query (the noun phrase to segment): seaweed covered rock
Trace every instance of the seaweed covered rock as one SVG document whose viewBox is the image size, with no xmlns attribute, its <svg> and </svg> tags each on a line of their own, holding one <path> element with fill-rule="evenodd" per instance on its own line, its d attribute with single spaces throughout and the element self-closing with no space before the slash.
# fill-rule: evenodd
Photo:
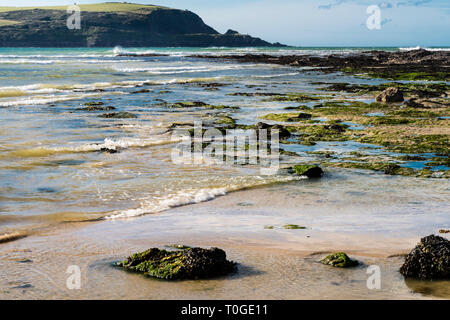
<svg viewBox="0 0 450 320">
<path fill-rule="evenodd" d="M 386 103 L 393 102 L 402 102 L 404 101 L 404 97 L 402 91 L 399 89 L 395 87 L 389 87 L 378 95 L 376 98 L 376 101 L 381 102 L 388 102 Z"/>
<path fill-rule="evenodd" d="M 347 254 L 343 252 L 338 252 L 329 255 L 323 259 L 322 258 L 321 263 L 335 267 L 345 268 L 352 267 L 359 265 L 359 262 L 355 260 L 349 258 Z"/>
<path fill-rule="evenodd" d="M 272 130 L 278 130 L 279 138 L 282 139 L 286 139 L 290 137 L 291 133 L 283 126 L 278 124 L 276 125 L 270 125 L 262 122 L 258 122 L 255 127 L 258 138 L 259 136 L 259 130 L 267 130 L 268 137 L 271 137 Z"/>
<path fill-rule="evenodd" d="M 450 241 L 442 237 L 431 235 L 421 239 L 415 248 L 409 253 L 400 269 L 400 273 L 407 278 L 415 278 L 427 280 L 442 279 L 450 279 Z"/>
<path fill-rule="evenodd" d="M 301 176 L 306 176 L 309 178 L 318 178 L 322 176 L 324 172 L 321 168 L 315 165 L 296 165 L 292 167 L 287 170 L 292 174 L 295 174 Z"/>
<path fill-rule="evenodd" d="M 226 254 L 222 249 L 216 248 L 209 249 L 182 247 L 181 250 L 168 251 L 154 248 L 138 253 L 132 255 L 125 260 L 116 264 L 130 271 L 141 272 L 148 276 L 169 280 L 194 279 L 202 279 L 223 276 L 236 271 L 236 263 L 226 260 Z"/>
<path fill-rule="evenodd" d="M 127 119 L 136 118 L 138 117 L 134 114 L 127 112 L 115 112 L 111 113 L 108 113 L 100 115 L 97 117 L 112 119 Z"/>
</svg>

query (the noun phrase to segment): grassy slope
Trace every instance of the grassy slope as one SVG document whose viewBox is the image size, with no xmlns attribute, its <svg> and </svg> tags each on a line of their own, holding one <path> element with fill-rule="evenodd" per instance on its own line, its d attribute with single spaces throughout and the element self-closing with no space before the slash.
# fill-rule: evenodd
<svg viewBox="0 0 450 320">
<path fill-rule="evenodd" d="M 98 3 L 100 4 L 95 4 L 79 5 L 81 11 L 98 12 L 119 12 L 142 11 L 150 11 L 157 8 L 163 8 L 165 7 L 150 5 L 133 4 L 127 3 Z M 48 10 L 67 10 L 68 6 L 43 6 L 41 7 L 0 7 L 0 12 L 16 11 L 23 10 L 41 9 Z"/>
</svg>

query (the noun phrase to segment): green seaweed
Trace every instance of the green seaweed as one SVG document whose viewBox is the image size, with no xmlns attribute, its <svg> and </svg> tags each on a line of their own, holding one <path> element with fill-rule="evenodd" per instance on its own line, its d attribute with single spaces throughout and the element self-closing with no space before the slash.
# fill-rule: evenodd
<svg viewBox="0 0 450 320">
<path fill-rule="evenodd" d="M 328 255 L 323 259 L 320 262 L 326 265 L 330 265 L 334 267 L 343 268 L 355 267 L 355 266 L 359 265 L 359 262 L 355 260 L 350 259 L 346 253 L 342 252 L 339 252 Z"/>
<path fill-rule="evenodd" d="M 274 121 L 285 122 L 296 122 L 311 119 L 312 115 L 307 113 L 280 113 L 278 114 L 272 113 L 260 117 L 263 119 Z"/>
<path fill-rule="evenodd" d="M 137 118 L 137 116 L 136 115 L 129 112 L 116 112 L 112 113 L 108 113 L 97 116 L 103 118 L 118 119 L 126 119 Z"/>
<path fill-rule="evenodd" d="M 294 230 L 299 229 L 306 229 L 306 227 L 301 226 L 294 224 L 286 224 L 288 225 L 284 225 L 283 228 L 286 229 L 290 229 Z"/>
<path fill-rule="evenodd" d="M 306 176 L 310 178 L 317 178 L 322 176 L 323 174 L 323 170 L 319 167 L 316 165 L 302 164 L 298 164 L 300 165 L 294 165 L 293 167 L 289 168 L 289 171 L 296 174 L 297 175 L 302 176 Z"/>
</svg>

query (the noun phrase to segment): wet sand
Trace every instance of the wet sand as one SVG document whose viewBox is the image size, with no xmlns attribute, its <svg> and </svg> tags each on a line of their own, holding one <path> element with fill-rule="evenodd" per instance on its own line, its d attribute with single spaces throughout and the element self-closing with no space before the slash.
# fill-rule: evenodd
<svg viewBox="0 0 450 320">
<path fill-rule="evenodd" d="M 330 170 L 323 180 L 307 180 L 232 193 L 208 202 L 176 208 L 162 213 L 135 218 L 85 223 L 67 223 L 39 234 L 1 245 L 0 264 L 0 299 L 281 299 L 450 299 L 450 281 L 435 282 L 405 281 L 398 271 L 403 261 L 403 256 L 423 237 L 449 225 L 446 198 L 448 186 L 442 181 L 402 177 L 392 177 L 347 170 Z M 228 277 L 210 280 L 169 282 L 146 278 L 141 275 L 125 272 L 112 266 L 114 262 L 122 259 L 131 253 L 153 247 L 176 243 L 205 247 L 216 246 L 225 249 L 229 259 L 238 262 L 238 273 Z M 317 263 L 326 252 L 343 251 L 362 262 L 361 266 L 350 269 L 337 269 Z M 66 288 L 67 268 L 72 265 L 80 266 L 82 281 L 80 290 L 70 290 Z M 379 265 L 381 272 L 381 290 L 371 290 L 366 287 L 368 265 Z M 297 224 L 308 228 L 304 230 L 287 230 L 282 227 L 286 224 Z"/>
</svg>

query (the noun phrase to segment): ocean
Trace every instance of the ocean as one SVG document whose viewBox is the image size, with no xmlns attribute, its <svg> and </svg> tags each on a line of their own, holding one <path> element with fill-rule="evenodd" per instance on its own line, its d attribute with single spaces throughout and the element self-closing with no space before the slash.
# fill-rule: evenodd
<svg viewBox="0 0 450 320">
<path fill-rule="evenodd" d="M 312 83 L 323 81 L 332 82 L 352 81 L 362 83 L 379 83 L 383 80 L 358 79 L 343 75 L 306 72 L 285 66 L 190 58 L 194 54 L 216 55 L 233 54 L 303 54 L 324 55 L 332 53 L 349 54 L 366 50 L 408 50 L 413 48 L 166 48 L 137 49 L 111 48 L 74 49 L 0 48 L 0 233 L 7 237 L 16 234 L 26 233 L 63 222 L 124 218 L 163 212 L 171 208 L 211 200 L 235 191 L 293 181 L 295 177 L 283 175 L 263 176 L 255 166 L 199 165 L 174 165 L 170 155 L 176 143 L 169 130 L 174 123 L 191 123 L 195 120 L 207 121 L 213 117 L 233 115 L 238 124 L 256 124 L 261 116 L 293 105 L 293 103 L 266 101 L 258 97 L 243 98 L 231 94 L 257 88 L 258 92 L 297 92 L 316 93 L 321 91 Z M 294 145 L 285 146 L 288 150 L 302 156 L 302 160 L 315 160 L 309 152 L 328 150 L 351 152 L 365 146 L 354 143 L 340 144 L 320 143 L 313 147 Z M 117 112 L 130 112 L 137 117 L 130 119 L 99 118 L 104 112 L 80 110 L 86 103 L 101 103 Z M 188 101 L 200 101 L 213 105 L 223 105 L 239 107 L 233 110 L 192 108 L 167 108 L 170 104 Z M 213 89 L 203 86 L 209 83 L 219 84 Z M 166 54 L 166 56 L 145 56 L 149 54 Z M 435 48 L 431 50 L 450 50 L 445 48 Z"/>
<path fill-rule="evenodd" d="M 260 117 L 272 113 L 292 112 L 300 103 L 267 99 L 272 94 L 302 93 L 340 100 L 340 94 L 323 91 L 321 83 L 381 84 L 387 81 L 287 66 L 236 62 L 229 60 L 194 58 L 190 55 L 276 54 L 351 54 L 367 50 L 411 50 L 416 48 L 126 48 L 78 49 L 0 48 L 0 243 L 0 299 L 248 299 L 347 299 L 411 299 L 450 296 L 448 281 L 427 283 L 404 280 L 398 271 L 403 259 L 399 254 L 414 246 L 419 238 L 448 227 L 448 179 L 426 179 L 402 176 L 391 176 L 368 170 L 326 168 L 323 179 L 310 179 L 282 173 L 263 175 L 259 164 L 209 163 L 178 163 L 173 161 L 173 152 L 182 139 L 173 135 L 173 127 L 188 127 L 199 121 L 206 125 L 232 119 L 239 125 L 252 125 L 260 122 L 277 123 Z M 234 276 L 206 281 L 166 282 L 147 279 L 111 266 L 133 252 L 174 243 L 208 247 L 217 246 L 226 249 L 229 258 L 239 263 L 239 272 Z M 336 160 L 345 159 L 363 149 L 366 155 L 380 157 L 403 156 L 375 145 L 350 141 L 322 141 L 309 145 L 281 140 L 280 166 L 320 161 L 325 153 L 332 153 Z M 317 262 L 324 252 L 344 250 L 364 263 L 354 270 L 334 270 Z M 366 268 L 370 265 L 379 265 L 383 273 L 382 290 L 368 290 Z M 68 266 L 79 266 L 82 273 L 82 290 L 68 290 L 66 286 Z M 401 165 L 418 169 L 425 167 L 427 161 L 410 161 Z M 346 98 L 364 102 L 374 102 L 374 96 L 352 96 Z M 356 134 L 364 127 L 357 123 L 345 123 Z M 309 109 L 322 101 L 316 100 L 301 103 Z M 115 118 L 108 115 L 125 111 L 130 117 Z M 304 227 L 297 230 L 282 227 L 293 224 Z M 450 50 L 446 48 L 428 48 L 432 50 Z M 313 119 L 320 123 L 327 119 Z"/>
</svg>

